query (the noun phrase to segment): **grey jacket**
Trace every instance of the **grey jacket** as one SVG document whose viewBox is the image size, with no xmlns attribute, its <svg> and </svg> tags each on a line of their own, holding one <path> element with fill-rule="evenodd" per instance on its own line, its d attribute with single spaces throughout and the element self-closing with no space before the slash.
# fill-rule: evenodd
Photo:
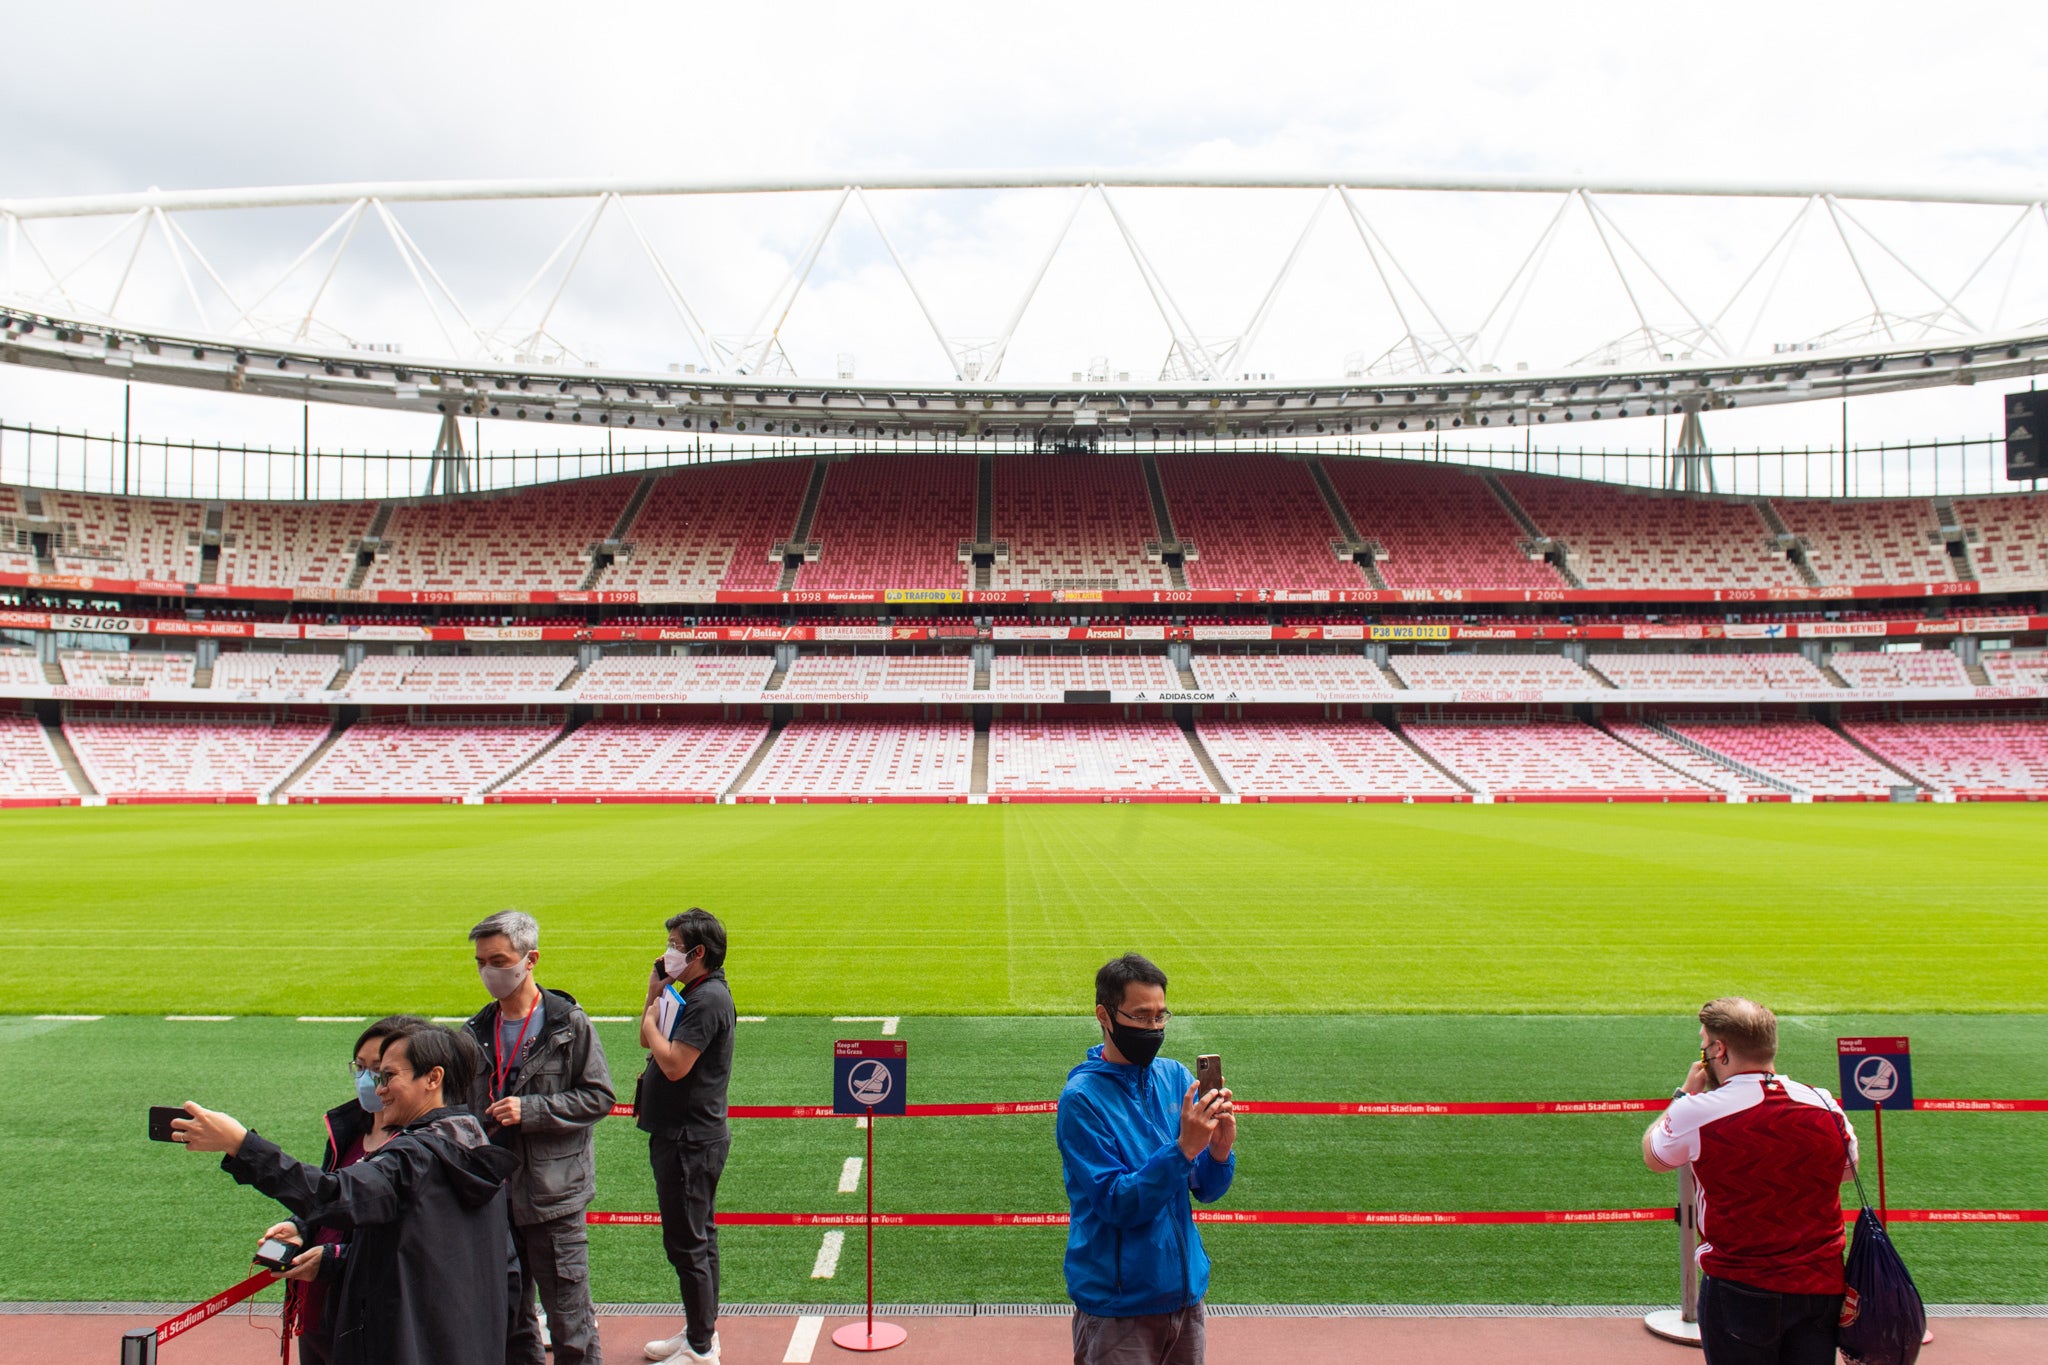
<svg viewBox="0 0 2048 1365">
<path fill-rule="evenodd" d="M 611 1112 L 615 1096 L 604 1051 L 589 1018 L 568 993 L 543 988 L 545 1016 L 541 1038 L 529 1048 L 509 1093 L 522 1099 L 521 1124 L 501 1128 L 484 1121 L 492 1143 L 510 1150 L 519 1161 L 507 1184 L 512 1223 L 522 1226 L 583 1212 L 595 1194 L 594 1127 Z M 470 1096 L 470 1109 L 481 1118 L 491 1105 L 492 1064 L 496 1059 L 496 1005 L 479 1010 L 464 1026 L 487 1058 Z"/>
</svg>

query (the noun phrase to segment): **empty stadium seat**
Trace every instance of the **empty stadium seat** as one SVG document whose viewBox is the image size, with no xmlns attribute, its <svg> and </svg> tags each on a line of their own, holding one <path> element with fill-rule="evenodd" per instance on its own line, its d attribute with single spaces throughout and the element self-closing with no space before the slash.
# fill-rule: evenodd
<svg viewBox="0 0 2048 1365">
<path fill-rule="evenodd" d="M 994 658 L 989 675 L 991 694 L 1040 694 L 1067 690 L 1178 691 L 1183 687 L 1178 671 L 1164 655 L 1091 655 L 1086 656 L 998 655 Z"/>
<path fill-rule="evenodd" d="M 1670 728 L 1689 739 L 1823 800 L 1887 800 L 1894 785 L 1910 785 L 1909 778 L 1884 766 L 1821 722 L 1803 717 L 1754 721 L 1671 721 Z"/>
<path fill-rule="evenodd" d="M 356 564 L 356 543 L 367 534 L 379 504 L 372 502 L 272 502 L 238 501 L 225 504 L 217 581 L 225 584 L 313 589 L 345 588 Z"/>
<path fill-rule="evenodd" d="M 80 793 L 66 774 L 41 725 L 33 716 L 17 713 L 0 714 L 0 800 L 39 802 L 77 799 Z"/>
<path fill-rule="evenodd" d="M 1577 665 L 1557 654 L 1497 655 L 1393 655 L 1388 666 L 1411 688 L 1461 691 L 1495 689 L 1524 690 L 1592 690 L 1601 685 Z"/>
<path fill-rule="evenodd" d="M 1190 589 L 1297 589 L 1364 590 L 1372 586 L 1354 563 L 1335 558 L 1329 543 L 1341 535 L 1306 465 L 1274 455 L 1172 453 L 1156 459 L 1172 523 L 1177 538 L 1194 543 L 1198 557 L 1187 562 L 1184 571 Z"/>
<path fill-rule="evenodd" d="M 1977 533 L 1969 552 L 1978 576 L 1987 592 L 2048 588 L 2048 493 L 2016 494 L 1992 497 L 1956 499 L 1953 506 L 1965 530 Z"/>
<path fill-rule="evenodd" d="M 1719 788 L 1669 767 L 1594 726 L 1575 720 L 1415 721 L 1403 722 L 1406 735 L 1435 760 L 1475 789 L 1489 794 L 1496 800 L 1706 799 Z"/>
<path fill-rule="evenodd" d="M 342 693 L 348 697 L 399 692 L 433 693 L 444 700 L 463 698 L 489 701 L 508 694 L 556 690 L 574 669 L 574 657 L 563 655 L 460 657 L 437 656 L 427 657 L 368 655 L 354 671 Z"/>
<path fill-rule="evenodd" d="M 443 723 L 376 718 L 363 720 L 348 728 L 319 761 L 282 794 L 292 802 L 457 801 L 478 793 L 533 756 L 560 732 L 557 722 Z"/>
<path fill-rule="evenodd" d="M 656 483 L 625 536 L 629 552 L 605 572 L 603 587 L 623 589 L 773 590 L 781 580 L 782 564 L 768 552 L 791 536 L 814 464 L 811 459 L 792 458 L 690 468 L 665 474 Z"/>
<path fill-rule="evenodd" d="M 989 742 L 989 799 L 1029 797 L 1086 798 L 1176 795 L 1187 798 L 1207 798 L 1216 794 L 1178 726 L 1166 721 L 998 721 L 991 726 Z"/>
<path fill-rule="evenodd" d="M 1587 664 L 1622 689 L 1676 690 L 1690 692 L 1831 689 L 1835 686 L 1816 666 L 1799 654 L 1761 651 L 1744 653 L 1620 653 L 1588 655 Z"/>
<path fill-rule="evenodd" d="M 1247 692 L 1280 691 L 1373 695 L 1394 694 L 1396 689 L 1381 671 L 1362 655 L 1276 655 L 1219 653 L 1193 655 L 1191 665 L 1202 690 Z"/>
<path fill-rule="evenodd" d="M 142 801 L 253 801 L 280 782 L 317 747 L 330 728 L 326 721 L 230 719 L 202 720 L 186 717 L 172 722 L 143 719 L 68 719 L 63 731 L 94 788 L 111 802 Z"/>
<path fill-rule="evenodd" d="M 1932 718 L 1846 721 L 1844 728 L 1855 739 L 1918 780 L 1959 799 L 2048 799 L 2048 718 L 2035 717 L 1946 719 Z"/>
<path fill-rule="evenodd" d="M 593 703 L 659 702 L 690 693 L 754 693 L 764 689 L 776 665 L 773 656 L 609 656 L 601 657 L 584 675 L 573 692 L 577 701 Z"/>
<path fill-rule="evenodd" d="M 1929 649 L 1920 651 L 1886 652 L 1837 651 L 1828 657 L 1828 664 L 1853 687 L 1894 688 L 1931 687 L 1968 687 L 1973 685 L 1960 659 L 1949 649 Z"/>
<path fill-rule="evenodd" d="M 1230 788 L 1244 800 L 1318 798 L 1368 800 L 1449 800 L 1465 796 L 1464 790 L 1423 759 L 1408 745 L 1377 721 L 1335 722 L 1267 720 L 1204 721 L 1198 723 L 1197 734 Z"/>
<path fill-rule="evenodd" d="M 869 455 L 830 465 L 809 538 L 820 543 L 822 557 L 799 570 L 795 585 L 800 591 L 905 588 L 965 589 L 971 583 L 972 567 L 959 559 L 959 542 L 974 539 L 977 462 L 971 455 Z"/>
<path fill-rule="evenodd" d="M 305 654 L 259 651 L 222 652 L 216 659 L 212 671 L 212 689 L 225 692 L 264 691 L 311 692 L 325 690 L 339 669 L 341 656 L 330 654 Z"/>
<path fill-rule="evenodd" d="M 587 723 L 491 794 L 491 801 L 591 800 L 624 801 L 712 801 L 729 788 L 770 729 L 765 722 L 634 722 L 597 720 Z"/>
<path fill-rule="evenodd" d="M 1360 536 L 1382 548 L 1374 563 L 1385 581 L 1393 588 L 1471 589 L 1557 589 L 1567 585 L 1551 566 L 1520 548 L 1526 534 L 1476 473 L 1454 467 L 1383 460 L 1327 458 L 1322 462 Z"/>
<path fill-rule="evenodd" d="M 364 580 L 364 588 L 421 591 L 475 589 L 570 591 L 579 588 L 592 567 L 587 548 L 610 535 L 639 481 L 616 477 L 538 486 L 507 494 L 436 499 L 397 505 L 381 535 L 375 563 Z"/>
<path fill-rule="evenodd" d="M 1753 802 L 1789 799 L 1786 794 L 1741 772 L 1718 763 L 1696 752 L 1652 726 L 1641 721 L 1608 719 L 1604 727 L 1618 739 L 1642 751 L 1656 760 L 1724 793 L 1731 802 Z"/>
<path fill-rule="evenodd" d="M 994 563 L 989 586 L 998 589 L 1056 590 L 1069 588 L 1133 590 L 1170 587 L 1171 577 L 1163 563 L 1143 557 L 1144 543 L 1159 540 L 1139 456 L 1118 454 L 1035 454 L 997 457 L 993 462 L 992 537 L 1008 546 L 1008 558 Z"/>
<path fill-rule="evenodd" d="M 192 687 L 194 680 L 195 656 L 188 653 L 148 650 L 109 651 L 93 650 L 64 650 L 58 658 L 68 685 L 84 687 Z"/>
<path fill-rule="evenodd" d="M 786 673 L 780 688 L 781 693 L 838 692 L 906 691 L 933 694 L 973 692 L 975 670 L 970 656 L 806 656 L 799 656 Z"/>
<path fill-rule="evenodd" d="M 966 800 L 972 786 L 974 729 L 967 721 L 893 722 L 793 721 L 777 734 L 768 753 L 739 793 L 741 800 Z"/>
<path fill-rule="evenodd" d="M 2048 686 L 2048 650 L 2036 649 L 1983 650 L 1979 657 L 1981 665 L 1992 684 L 2002 686 Z"/>
<path fill-rule="evenodd" d="M 47 683 L 47 678 L 39 661 L 26 650 L 0 649 L 0 685 L 41 687 Z"/>
<path fill-rule="evenodd" d="M 48 490 L 40 494 L 42 509 L 53 535 L 52 556 L 57 572 L 113 579 L 195 582 L 201 577 L 201 544 L 206 526 L 205 503 L 97 495 Z"/>
<path fill-rule="evenodd" d="M 1773 504 L 1788 530 L 1806 541 L 1809 562 L 1828 585 L 1952 582 L 1956 578 L 1948 556 L 1939 541 L 1939 525 L 1930 499 L 1818 500 L 1776 499 Z"/>
<path fill-rule="evenodd" d="M 1526 475 L 1505 475 L 1502 480 L 1542 534 L 1563 541 L 1569 552 L 1565 561 L 1589 588 L 1628 588 L 1799 587 L 1802 582 L 1781 551 L 1767 543 L 1771 532 L 1750 500 L 1629 490 L 1593 482 Z"/>
</svg>

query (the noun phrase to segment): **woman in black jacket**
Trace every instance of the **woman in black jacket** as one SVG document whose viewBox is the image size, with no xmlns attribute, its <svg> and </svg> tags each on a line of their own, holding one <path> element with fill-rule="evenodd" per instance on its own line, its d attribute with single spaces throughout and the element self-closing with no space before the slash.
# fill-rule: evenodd
<svg viewBox="0 0 2048 1365">
<path fill-rule="evenodd" d="M 327 1112 L 323 1119 L 327 1142 L 320 1169 L 330 1172 L 350 1166 L 381 1149 L 392 1138 L 389 1116 L 373 1086 L 385 1041 L 398 1033 L 430 1022 L 413 1015 L 392 1015 L 374 1022 L 360 1033 L 350 1059 L 356 1098 Z M 299 1258 L 307 1264 L 288 1273 L 286 1320 L 295 1324 L 303 1365 L 332 1365 L 334 1336 L 334 1310 L 327 1301 L 340 1284 L 341 1260 L 346 1257 L 347 1234 L 335 1228 L 319 1229 L 312 1243 L 321 1254 Z M 301 1229 L 288 1221 L 269 1228 L 263 1236 L 302 1243 Z"/>
<path fill-rule="evenodd" d="M 348 1233 L 348 1253 L 339 1259 L 340 1285 L 328 1298 L 333 1334 L 332 1365 L 502 1365 L 517 1279 L 503 1184 L 514 1158 L 486 1141 L 481 1125 L 466 1109 L 445 1105 L 444 1095 L 467 1095 L 480 1057 L 472 1041 L 444 1028 L 430 1025 L 403 1030 L 384 1041 L 375 1083 L 393 1133 L 386 1145 L 353 1165 L 329 1172 L 296 1160 L 229 1116 L 187 1103 L 188 1118 L 173 1121 L 174 1136 L 194 1151 L 222 1151 L 225 1171 L 285 1204 L 301 1239 L 312 1229 L 335 1228 Z M 309 1262 L 317 1247 L 298 1258 Z"/>
</svg>

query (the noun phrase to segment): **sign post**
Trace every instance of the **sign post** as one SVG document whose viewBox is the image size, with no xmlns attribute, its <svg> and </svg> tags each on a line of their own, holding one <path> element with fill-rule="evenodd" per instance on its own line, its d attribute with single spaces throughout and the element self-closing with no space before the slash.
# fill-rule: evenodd
<svg viewBox="0 0 2048 1365">
<path fill-rule="evenodd" d="M 1658 1337 L 1684 1345 L 1701 1346 L 1701 1336 L 1698 1320 L 1699 1273 L 1697 1259 L 1699 1240 L 1697 1184 L 1691 1166 L 1679 1167 L 1676 1215 L 1680 1233 L 1681 1273 L 1681 1306 L 1677 1309 L 1659 1309 L 1646 1315 L 1644 1321 L 1648 1330 Z"/>
<path fill-rule="evenodd" d="M 908 1337 L 904 1329 L 892 1323 L 875 1323 L 873 1259 L 874 1119 L 877 1114 L 904 1115 L 907 1107 L 907 1046 L 902 1040 L 838 1040 L 834 1047 L 833 1112 L 866 1117 L 866 1324 L 850 1323 L 833 1332 L 833 1343 L 844 1349 L 861 1352 L 881 1351 L 902 1344 Z"/>
<path fill-rule="evenodd" d="M 1906 1037 L 1856 1038 L 1837 1038 L 1842 1107 L 1846 1110 L 1872 1110 L 1876 1148 L 1881 1220 L 1888 1222 L 1888 1201 L 1886 1189 L 1882 1114 L 1887 1104 L 1898 1109 L 1911 1109 L 1913 1100 L 1909 1041 Z"/>
</svg>

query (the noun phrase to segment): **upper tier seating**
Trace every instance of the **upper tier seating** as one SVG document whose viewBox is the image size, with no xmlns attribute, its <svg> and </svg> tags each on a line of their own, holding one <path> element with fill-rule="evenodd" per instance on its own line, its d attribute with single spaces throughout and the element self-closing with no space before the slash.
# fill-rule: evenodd
<svg viewBox="0 0 2048 1365">
<path fill-rule="evenodd" d="M 1800 586 L 1801 581 L 1781 551 L 1766 543 L 1770 532 L 1754 505 L 1745 500 L 1627 490 L 1593 482 L 1510 474 L 1503 481 L 1543 535 L 1562 540 L 1569 550 L 1566 562 L 1589 588 L 1683 588 Z"/>
<path fill-rule="evenodd" d="M 379 504 L 372 502 L 266 502 L 242 501 L 227 503 L 223 519 L 218 581 L 232 585 L 327 589 L 345 588 L 355 565 L 354 544 L 369 531 Z"/>
<path fill-rule="evenodd" d="M 1979 657 L 1981 665 L 1992 684 L 2000 686 L 2048 686 L 2048 650 L 2040 649 L 1983 650 Z"/>
<path fill-rule="evenodd" d="M 575 690 L 576 701 L 591 703 L 624 702 L 661 702 L 689 692 L 755 693 L 765 688 L 776 662 L 772 656 L 612 656 L 601 657 L 585 674 Z"/>
<path fill-rule="evenodd" d="M 1838 651 L 1829 656 L 1828 664 L 1853 687 L 1896 688 L 1921 687 L 1968 687 L 1973 685 L 1960 659 L 1948 648 L 1901 652 Z"/>
<path fill-rule="evenodd" d="M 44 800 L 79 797 L 79 793 L 64 771 L 42 727 L 33 716 L 17 713 L 0 713 L 0 799 L 21 800 Z"/>
<path fill-rule="evenodd" d="M 599 585 L 606 589 L 774 590 L 781 579 L 782 563 L 769 552 L 791 536 L 814 464 L 810 459 L 792 458 L 698 467 L 671 472 L 657 481 L 625 536 L 630 552 L 608 568 Z"/>
<path fill-rule="evenodd" d="M 1971 560 L 1986 591 L 2005 591 L 2048 587 L 2048 492 L 1955 500 L 1954 507 L 1964 527 L 1977 532 L 1977 539 L 1970 547 Z"/>
<path fill-rule="evenodd" d="M 1338 722 L 1239 720 L 1199 722 L 1198 735 L 1231 790 L 1248 800 L 1260 797 L 1339 796 L 1391 798 L 1408 797 L 1442 798 L 1463 795 L 1463 790 L 1416 754 L 1408 745 L 1376 721 Z"/>
<path fill-rule="evenodd" d="M 1158 540 L 1140 458 L 1134 455 L 1034 454 L 993 459 L 992 538 L 1009 544 L 1008 560 L 994 563 L 989 585 L 996 589 L 1108 588 L 1126 591 L 1170 587 L 1170 575 L 1163 563 L 1144 559 L 1143 543 Z"/>
<path fill-rule="evenodd" d="M 1397 690 L 1379 669 L 1361 655 L 1326 655 L 1197 654 L 1192 657 L 1192 669 L 1203 691 L 1299 691 L 1378 694 L 1392 694 Z"/>
<path fill-rule="evenodd" d="M 1556 654 L 1503 655 L 1398 655 L 1390 657 L 1389 665 L 1409 688 L 1431 690 L 1513 689 L 1520 690 L 1589 690 L 1599 688 L 1598 682 L 1572 662 Z"/>
<path fill-rule="evenodd" d="M 467 588 L 491 589 L 576 590 L 590 572 L 589 545 L 609 537 L 639 481 L 628 476 L 539 486 L 512 494 L 430 500 L 396 506 L 380 538 L 382 543 L 364 588 L 427 591 Z"/>
<path fill-rule="evenodd" d="M 1328 458 L 1323 465 L 1361 537 L 1382 547 L 1374 562 L 1384 580 L 1393 588 L 1555 589 L 1566 586 L 1563 578 L 1540 558 L 1532 560 L 1520 546 L 1526 535 L 1478 475 L 1455 467 L 1378 460 Z"/>
<path fill-rule="evenodd" d="M 759 798 L 957 798 L 964 801 L 972 788 L 974 729 L 968 721 L 877 723 L 818 721 L 792 721 L 777 735 L 766 757 L 746 783 L 741 795 Z"/>
<path fill-rule="evenodd" d="M 1913 777 L 1947 792 L 1968 796 L 2026 794 L 2048 799 L 2048 718 L 1859 721 L 1844 723 L 1849 734 Z"/>
<path fill-rule="evenodd" d="M 830 465 L 809 539 L 819 542 L 822 556 L 799 570 L 795 587 L 800 590 L 915 588 L 963 589 L 971 583 L 971 566 L 959 560 L 959 542 L 975 536 L 977 463 L 972 455 L 873 455 Z"/>
<path fill-rule="evenodd" d="M 25 519 L 27 514 L 18 489 L 0 485 L 0 572 L 29 574 L 38 571 L 31 528 Z"/>
<path fill-rule="evenodd" d="M 25 651 L 14 649 L 0 649 L 0 685 L 11 686 L 43 686 L 48 680 L 41 664 L 33 655 Z"/>
<path fill-rule="evenodd" d="M 1731 801 L 1784 800 L 1787 794 L 1701 755 L 1649 725 L 1638 721 L 1608 719 L 1604 721 L 1605 729 L 1623 741 L 1697 780 L 1724 793 Z"/>
<path fill-rule="evenodd" d="M 989 793 L 992 801 L 1004 796 L 1189 794 L 1210 796 L 1215 793 L 1178 726 L 1166 721 L 998 721 L 991 726 L 989 745 Z"/>
<path fill-rule="evenodd" d="M 99 793 L 111 799 L 212 799 L 251 800 L 285 778 L 316 748 L 331 728 L 325 721 L 279 721 L 221 720 L 216 722 L 70 719 L 63 729 L 83 769 Z"/>
<path fill-rule="evenodd" d="M 1691 692 L 1826 689 L 1835 687 L 1819 669 L 1800 654 L 1755 652 L 1751 653 L 1621 653 L 1588 655 L 1588 664 L 1623 689 L 1686 690 Z"/>
<path fill-rule="evenodd" d="M 1567 796 L 1599 798 L 1624 795 L 1693 796 L 1713 789 L 1707 784 L 1670 769 L 1605 732 L 1583 722 L 1550 720 L 1483 722 L 1417 721 L 1404 723 L 1409 738 L 1467 784 L 1497 797 Z"/>
<path fill-rule="evenodd" d="M 997 654 L 990 670 L 990 692 L 995 694 L 1068 690 L 1179 691 L 1183 685 L 1177 671 L 1164 655 L 1122 655 L 1062 656 Z"/>
<path fill-rule="evenodd" d="M 973 660 L 968 656 L 800 656 L 786 672 L 779 691 L 786 693 L 865 691 L 909 691 L 927 693 L 970 693 L 974 686 Z"/>
<path fill-rule="evenodd" d="M 292 800 L 456 800 L 475 794 L 533 756 L 560 731 L 555 723 L 443 724 L 374 719 L 352 725 L 309 771 L 283 793 Z"/>
<path fill-rule="evenodd" d="M 417 657 L 376 655 L 365 657 L 343 690 L 350 697 L 367 694 L 398 692 L 457 694 L 487 700 L 506 693 L 556 690 L 574 669 L 575 659 L 565 655 L 535 655 L 475 657 Z"/>
<path fill-rule="evenodd" d="M 1824 582 L 1830 586 L 1887 583 L 1911 584 L 1955 581 L 1955 575 L 1945 550 L 1928 536 L 1940 534 L 1931 501 L 1924 499 L 1848 501 L 1778 499 L 1773 504 L 1789 530 L 1807 541 L 1809 561 Z"/>
<path fill-rule="evenodd" d="M 1177 453 L 1156 459 L 1176 537 L 1193 542 L 1198 557 L 1185 563 L 1186 582 L 1191 589 L 1324 589 L 1358 591 L 1372 586 L 1355 564 L 1334 557 L 1329 542 L 1340 534 L 1306 465 L 1273 455 Z"/>
<path fill-rule="evenodd" d="M 1820 721 L 1803 718 L 1740 722 L 1672 721 L 1671 728 L 1704 746 L 1805 791 L 1818 798 L 1887 800 L 1892 786 L 1908 784 L 1909 779 L 1885 768 Z"/>
<path fill-rule="evenodd" d="M 316 691 L 325 689 L 339 669 L 341 656 L 330 654 L 291 654 L 261 651 L 221 652 L 213 666 L 212 687 L 217 691 L 234 692 L 260 690 Z"/>
<path fill-rule="evenodd" d="M 57 572 L 114 579 L 195 582 L 200 578 L 201 538 L 207 521 L 204 503 L 46 491 L 40 494 L 44 515 L 56 524 L 52 556 Z"/>
<path fill-rule="evenodd" d="M 135 650 L 125 651 L 65 650 L 60 652 L 59 659 L 67 683 L 73 686 L 98 687 L 192 687 L 194 679 L 195 656 L 189 653 Z"/>
<path fill-rule="evenodd" d="M 537 797 L 715 799 L 731 785 L 769 731 L 765 722 L 630 722 L 597 720 L 582 726 L 493 794 L 508 797 Z"/>
</svg>

